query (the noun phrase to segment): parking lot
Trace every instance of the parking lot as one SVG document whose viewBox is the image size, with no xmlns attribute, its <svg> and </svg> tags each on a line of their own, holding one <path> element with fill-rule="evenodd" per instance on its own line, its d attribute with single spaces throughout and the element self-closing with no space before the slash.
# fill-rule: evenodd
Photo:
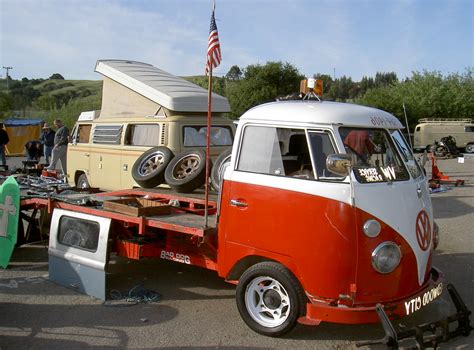
<svg viewBox="0 0 474 350">
<path fill-rule="evenodd" d="M 322 324 L 318 327 L 298 326 L 290 333 L 280 338 L 265 337 L 251 331 L 240 318 L 234 299 L 235 287 L 226 283 L 212 271 L 167 261 L 146 259 L 136 262 L 114 259 L 108 275 L 107 289 L 120 291 L 124 295 L 134 287 L 140 285 L 161 295 L 160 301 L 133 305 L 125 302 L 111 303 L 105 306 L 102 301 L 55 284 L 48 280 L 48 260 L 47 243 L 37 243 L 17 248 L 8 269 L 0 271 L 0 349 L 81 349 L 86 348 L 195 349 L 356 349 L 356 342 L 381 338 L 384 334 L 380 325 L 356 325 Z M 465 179 L 465 185 L 432 194 L 436 220 L 440 227 L 442 240 L 432 263 L 443 271 L 447 280 L 455 285 L 470 310 L 474 310 L 474 244 L 473 240 L 474 210 L 474 156 L 466 156 L 464 163 L 458 163 L 457 159 L 438 160 L 439 169 L 454 179 Z M 403 328 L 415 323 L 423 323 L 455 311 L 446 292 L 442 298 L 414 315 L 397 321 L 398 327 Z M 459 338 L 441 347 L 443 349 L 474 349 L 474 333 L 467 338 Z M 425 167 L 430 175 L 431 166 L 428 162 Z"/>
</svg>

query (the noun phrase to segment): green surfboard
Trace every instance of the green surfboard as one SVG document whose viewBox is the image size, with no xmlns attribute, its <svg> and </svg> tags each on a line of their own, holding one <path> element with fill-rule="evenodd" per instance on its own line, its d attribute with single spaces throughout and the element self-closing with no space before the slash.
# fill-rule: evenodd
<svg viewBox="0 0 474 350">
<path fill-rule="evenodd" d="M 19 220 L 20 204 L 20 189 L 14 177 L 10 176 L 0 187 L 0 266 L 6 268 L 9 263 L 15 246 L 17 242 L 17 237 Z"/>
</svg>

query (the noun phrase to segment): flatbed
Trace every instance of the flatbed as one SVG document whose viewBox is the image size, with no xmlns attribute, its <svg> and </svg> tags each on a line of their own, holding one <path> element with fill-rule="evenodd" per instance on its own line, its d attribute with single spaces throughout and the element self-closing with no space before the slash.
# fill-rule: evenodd
<svg viewBox="0 0 474 350">
<path fill-rule="evenodd" d="M 198 192 L 185 197 L 166 189 L 145 190 L 141 189 L 132 189 L 91 194 L 85 193 L 70 193 L 47 196 L 40 196 L 22 195 L 20 202 L 21 210 L 24 214 L 23 218 L 32 223 L 41 209 L 50 215 L 55 208 L 111 219 L 116 223 L 114 227 L 118 237 L 115 241 L 114 248 L 118 255 L 133 259 L 156 256 L 176 261 L 173 255 L 161 255 L 162 250 L 169 251 L 177 244 L 188 253 L 185 257 L 194 256 L 192 264 L 215 270 L 216 258 L 216 240 L 209 237 L 215 237 L 217 204 L 213 199 L 208 202 L 208 214 L 207 227 L 205 223 L 204 212 L 205 203 L 202 194 Z M 104 202 L 134 197 L 143 198 L 157 202 L 170 203 L 170 213 L 166 215 L 134 216 L 124 213 L 104 209 Z M 27 217 L 25 211 L 30 212 Z M 212 199 L 216 196 L 212 195 Z"/>
</svg>

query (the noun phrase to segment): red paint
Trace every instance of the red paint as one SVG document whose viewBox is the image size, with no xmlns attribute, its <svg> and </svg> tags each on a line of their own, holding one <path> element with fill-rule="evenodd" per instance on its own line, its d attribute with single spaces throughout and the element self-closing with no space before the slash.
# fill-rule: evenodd
<svg viewBox="0 0 474 350">
<path fill-rule="evenodd" d="M 277 261 L 288 267 L 295 275 L 312 301 L 308 306 L 308 316 L 301 322 L 308 323 L 318 320 L 346 323 L 356 323 L 375 322 L 379 320 L 375 310 L 376 303 L 390 305 L 394 315 L 404 311 L 403 301 L 430 287 L 429 273 L 431 266 L 431 260 L 427 267 L 426 277 L 423 287 L 419 285 L 415 254 L 402 236 L 382 221 L 381 233 L 375 238 L 368 237 L 362 232 L 363 223 L 369 219 L 378 219 L 365 212 L 342 202 L 308 194 L 243 183 L 225 181 L 223 185 L 221 213 L 219 231 L 218 272 L 220 276 L 226 277 L 234 266 L 239 261 L 249 256 L 260 256 Z M 384 241 L 391 241 L 399 245 L 402 253 L 402 262 L 392 273 L 386 274 L 377 273 L 372 266 L 371 255 L 374 249 Z M 231 198 L 247 203 L 247 207 L 238 207 L 229 205 Z M 347 305 L 349 308 L 336 308 L 329 303 Z"/>
</svg>

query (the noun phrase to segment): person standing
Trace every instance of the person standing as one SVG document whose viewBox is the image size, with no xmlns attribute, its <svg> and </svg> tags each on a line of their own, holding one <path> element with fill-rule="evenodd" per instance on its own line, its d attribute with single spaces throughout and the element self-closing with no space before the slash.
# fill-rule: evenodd
<svg viewBox="0 0 474 350">
<path fill-rule="evenodd" d="M 6 146 L 9 142 L 9 139 L 8 134 L 4 128 L 4 124 L 2 123 L 0 123 L 0 157 L 1 165 L 6 166 L 6 156 L 5 154 L 6 150 Z"/>
<path fill-rule="evenodd" d="M 60 161 L 62 170 L 65 176 L 67 173 L 67 150 L 69 139 L 69 129 L 64 125 L 60 119 L 55 119 L 53 123 L 57 130 L 54 137 L 54 145 L 52 151 L 52 157 L 51 162 L 47 169 L 51 170 L 55 169 L 58 161 Z"/>
<path fill-rule="evenodd" d="M 44 147 L 44 151 L 45 163 L 48 164 L 50 163 L 50 159 L 54 145 L 55 131 L 51 129 L 47 123 L 45 123 L 42 129 L 43 129 L 40 139 Z"/>
</svg>

